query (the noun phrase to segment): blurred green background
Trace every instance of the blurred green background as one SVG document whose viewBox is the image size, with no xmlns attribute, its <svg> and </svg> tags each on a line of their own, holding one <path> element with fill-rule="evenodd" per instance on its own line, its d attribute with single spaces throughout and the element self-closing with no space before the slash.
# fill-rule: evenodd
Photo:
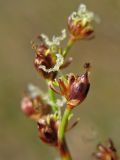
<svg viewBox="0 0 120 160">
<path fill-rule="evenodd" d="M 74 115 L 73 120 L 80 116 L 80 122 L 76 127 L 67 134 L 67 140 L 74 160 L 88 160 L 92 159 L 91 154 L 95 149 L 96 144 L 101 141 L 105 141 L 108 137 L 112 138 L 120 154 L 120 0 L 103 0 L 99 1 L 95 0 L 30 0 L 7 0 L 9 1 L 0 0 L 0 74 L 1 72 L 0 81 L 0 160 L 52 160 L 58 157 L 57 153 L 53 148 L 43 144 L 39 139 L 36 124 L 24 116 L 20 109 L 20 102 L 22 93 L 29 82 L 37 85 L 44 89 L 45 84 L 34 69 L 33 64 L 34 55 L 31 49 L 30 41 L 34 39 L 39 33 L 45 33 L 51 36 L 54 34 L 59 35 L 62 29 L 66 27 L 67 18 L 71 12 L 77 9 L 80 3 L 85 3 L 89 9 L 98 14 L 102 22 L 98 25 L 95 25 L 96 38 L 90 41 L 80 41 L 76 43 L 70 52 L 70 55 L 73 56 L 74 60 L 70 67 L 66 71 L 66 73 L 72 72 L 77 73 L 81 73 L 83 70 L 82 66 L 84 62 L 89 61 L 92 63 L 91 83 L 91 89 L 85 102 L 74 110 Z"/>
</svg>

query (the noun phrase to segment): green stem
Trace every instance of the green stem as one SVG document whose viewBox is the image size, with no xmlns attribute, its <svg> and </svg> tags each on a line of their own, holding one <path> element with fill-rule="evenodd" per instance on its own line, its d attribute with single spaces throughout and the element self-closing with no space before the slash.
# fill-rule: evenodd
<svg viewBox="0 0 120 160">
<path fill-rule="evenodd" d="M 58 132 L 58 138 L 60 142 L 63 141 L 66 127 L 67 125 L 69 116 L 71 112 L 71 109 L 68 107 L 67 107 L 64 112 L 64 114 L 59 127 Z"/>
<path fill-rule="evenodd" d="M 56 104 L 56 99 L 54 91 L 50 88 L 48 88 L 48 91 L 50 100 L 52 103 L 51 107 L 52 107 L 53 112 L 59 111 L 58 110 L 58 106 Z"/>
<path fill-rule="evenodd" d="M 67 107 L 64 112 L 60 125 L 58 129 L 58 146 L 61 157 L 61 160 L 72 160 L 70 153 L 65 140 L 65 130 L 68 123 L 68 119 L 71 112 L 71 109 L 68 107 Z"/>
<path fill-rule="evenodd" d="M 63 56 L 66 57 L 67 54 L 73 45 L 75 41 L 72 37 L 71 37 L 68 42 L 66 47 L 63 52 Z"/>
</svg>

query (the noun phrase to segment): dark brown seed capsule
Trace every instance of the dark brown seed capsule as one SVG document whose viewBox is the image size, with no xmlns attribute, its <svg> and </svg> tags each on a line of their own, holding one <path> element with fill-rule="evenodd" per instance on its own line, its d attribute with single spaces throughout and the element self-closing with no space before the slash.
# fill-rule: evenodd
<svg viewBox="0 0 120 160">
<path fill-rule="evenodd" d="M 72 108 L 71 109 L 83 102 L 83 101 L 86 97 L 88 93 L 90 87 L 89 76 L 89 72 L 90 64 L 88 63 L 86 63 L 84 67 L 86 70 L 86 71 L 83 75 L 79 76 L 75 76 L 74 74 L 70 74 L 62 79 L 58 79 L 59 89 L 59 90 L 56 89 L 53 84 L 50 85 L 51 89 L 53 89 L 55 92 L 60 94 L 66 98 L 68 106 Z"/>
</svg>

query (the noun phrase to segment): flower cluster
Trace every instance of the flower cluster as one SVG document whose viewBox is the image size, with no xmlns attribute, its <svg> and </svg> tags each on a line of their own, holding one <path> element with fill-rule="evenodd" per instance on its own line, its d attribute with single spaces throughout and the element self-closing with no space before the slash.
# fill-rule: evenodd
<svg viewBox="0 0 120 160">
<path fill-rule="evenodd" d="M 88 11 L 85 5 L 81 4 L 77 12 L 73 12 L 68 18 L 68 39 L 67 43 L 65 47 L 61 47 L 61 43 L 67 36 L 66 29 L 62 30 L 61 35 L 59 36 L 53 36 L 51 41 L 45 34 L 40 34 L 37 39 L 37 43 L 32 41 L 32 48 L 35 54 L 34 65 L 36 69 L 44 79 L 46 81 L 48 88 L 48 92 L 44 93 L 37 87 L 33 85 L 29 85 L 27 93 L 23 96 L 21 104 L 21 108 L 25 115 L 34 120 L 37 121 L 38 130 L 39 134 L 39 138 L 44 142 L 50 145 L 57 147 L 60 153 L 62 159 L 70 160 L 72 159 L 67 146 L 65 139 L 65 131 L 66 133 L 68 123 L 73 114 L 72 111 L 75 107 L 81 104 L 85 99 L 88 93 L 90 86 L 89 73 L 90 75 L 90 63 L 85 63 L 84 67 L 85 71 L 82 75 L 76 75 L 72 73 L 65 75 L 62 74 L 61 70 L 66 67 L 72 62 L 72 58 L 70 56 L 67 60 L 65 59 L 70 50 L 72 46 L 76 41 L 80 39 L 84 39 L 88 37 L 92 34 L 94 30 L 92 24 L 93 19 L 94 21 L 94 16 L 93 12 Z M 62 97 L 59 100 L 56 94 L 57 93 Z M 73 126 L 78 123 L 75 122 Z M 60 77 L 59 72 L 61 75 Z"/>
</svg>

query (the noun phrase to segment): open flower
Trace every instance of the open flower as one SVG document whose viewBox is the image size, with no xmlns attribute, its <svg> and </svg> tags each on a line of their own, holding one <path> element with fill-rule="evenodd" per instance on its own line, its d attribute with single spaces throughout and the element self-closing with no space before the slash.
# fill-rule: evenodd
<svg viewBox="0 0 120 160">
<path fill-rule="evenodd" d="M 52 41 L 50 41 L 48 37 L 46 35 L 42 34 L 41 34 L 39 38 L 40 40 L 40 45 L 35 45 L 34 41 L 33 43 L 32 41 L 32 47 L 35 51 L 35 58 L 34 63 L 35 67 L 39 73 L 41 73 L 42 76 L 47 79 L 54 80 L 55 76 L 56 77 L 58 70 L 67 66 L 71 61 L 71 59 L 64 63 L 64 58 L 62 54 L 62 50 L 60 46 L 60 42 L 66 37 L 66 32 L 64 29 L 62 32 L 62 35 L 58 37 L 53 36 Z"/>
<path fill-rule="evenodd" d="M 92 34 L 94 30 L 92 25 L 91 23 L 94 19 L 94 13 L 87 10 L 86 5 L 82 4 L 79 7 L 77 12 L 74 12 L 69 16 L 68 21 L 68 28 L 73 39 L 79 39 L 86 38 Z"/>
<path fill-rule="evenodd" d="M 44 118 L 39 119 L 38 123 L 38 127 L 39 135 L 40 139 L 45 143 L 56 146 L 58 142 L 57 131 L 58 133 L 59 122 L 60 124 L 58 117 L 54 115 L 47 115 L 49 116 L 45 116 Z"/>
<path fill-rule="evenodd" d="M 109 139 L 108 143 L 109 144 L 105 146 L 101 144 L 100 143 L 97 147 L 97 151 L 98 152 L 94 153 L 94 155 L 98 160 L 117 160 L 118 158 L 116 148 L 115 148 L 113 143 L 111 139 Z"/>
<path fill-rule="evenodd" d="M 90 65 L 89 63 L 86 63 L 84 67 L 85 67 L 86 71 L 83 75 L 79 76 L 75 76 L 74 74 L 70 74 L 65 77 L 61 78 L 60 78 L 57 80 L 56 81 L 59 88 L 59 91 L 56 87 L 55 89 L 55 83 L 53 82 L 50 83 L 51 90 L 52 88 L 56 93 L 60 94 L 65 97 L 67 101 L 68 107 L 72 108 L 71 109 L 80 104 L 86 97 L 89 90 L 90 85 L 89 81 L 89 77 L 88 77 Z"/>
</svg>

